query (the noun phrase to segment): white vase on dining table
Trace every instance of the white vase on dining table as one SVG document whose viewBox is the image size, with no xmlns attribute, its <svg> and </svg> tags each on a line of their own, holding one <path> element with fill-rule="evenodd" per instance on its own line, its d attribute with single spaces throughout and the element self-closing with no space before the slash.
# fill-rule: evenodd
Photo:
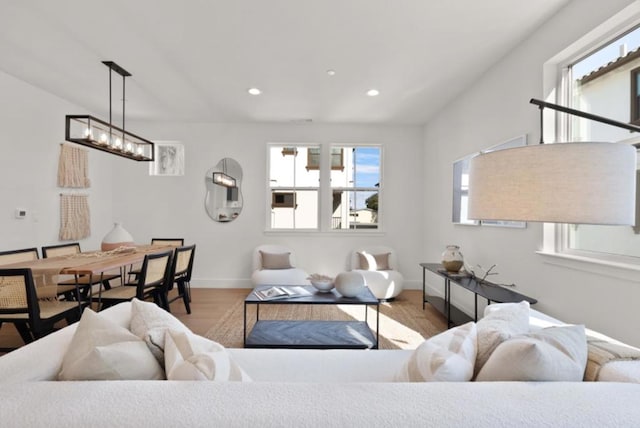
<svg viewBox="0 0 640 428">
<path fill-rule="evenodd" d="M 102 251 L 109 251 L 121 247 L 131 247 L 135 245 L 132 235 L 125 229 L 123 228 L 121 223 L 116 222 L 110 232 L 106 234 L 102 241 L 101 247 Z"/>
</svg>

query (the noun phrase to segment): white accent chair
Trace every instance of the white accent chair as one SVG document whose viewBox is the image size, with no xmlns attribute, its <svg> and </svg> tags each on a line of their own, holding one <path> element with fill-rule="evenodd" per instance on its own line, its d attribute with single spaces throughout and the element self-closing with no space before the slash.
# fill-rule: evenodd
<svg viewBox="0 0 640 428">
<path fill-rule="evenodd" d="M 352 252 L 351 256 L 350 265 L 351 270 L 359 272 L 364 276 L 366 285 L 377 299 L 387 301 L 397 297 L 403 289 L 403 276 L 397 269 L 397 260 L 394 249 L 384 246 L 374 246 L 370 247 L 362 248 Z M 384 270 L 376 270 L 374 266 L 370 266 L 369 269 L 364 269 L 365 266 L 361 266 L 359 253 L 367 253 L 370 255 L 379 255 L 388 254 L 388 269 Z"/>
<path fill-rule="evenodd" d="M 307 278 L 309 276 L 305 270 L 295 267 L 295 259 L 294 255 L 290 249 L 284 246 L 276 245 L 260 245 L 254 249 L 252 263 L 253 272 L 251 278 L 253 285 L 309 285 L 310 283 Z M 289 254 L 289 260 L 291 267 L 282 269 L 269 269 L 264 267 L 261 252 L 272 254 Z"/>
</svg>

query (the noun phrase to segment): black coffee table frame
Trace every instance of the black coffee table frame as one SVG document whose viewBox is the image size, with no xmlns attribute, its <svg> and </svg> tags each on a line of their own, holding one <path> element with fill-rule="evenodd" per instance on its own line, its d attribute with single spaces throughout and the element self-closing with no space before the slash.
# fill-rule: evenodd
<svg viewBox="0 0 640 428">
<path fill-rule="evenodd" d="M 253 291 L 271 287 L 272 285 L 258 285 L 244 300 L 244 331 L 243 336 L 245 348 L 282 348 L 305 349 L 379 349 L 379 302 L 367 287 L 358 296 L 351 298 L 341 296 L 335 289 L 328 293 L 321 293 L 311 286 L 304 286 L 312 295 L 271 300 L 260 300 Z M 260 304 L 279 305 L 361 305 L 365 307 L 364 316 L 364 321 L 318 320 L 260 320 Z M 247 309 L 249 305 L 256 305 L 256 322 L 250 332 L 247 332 Z M 368 324 L 368 306 L 375 306 L 376 314 L 376 330 L 374 335 Z"/>
</svg>

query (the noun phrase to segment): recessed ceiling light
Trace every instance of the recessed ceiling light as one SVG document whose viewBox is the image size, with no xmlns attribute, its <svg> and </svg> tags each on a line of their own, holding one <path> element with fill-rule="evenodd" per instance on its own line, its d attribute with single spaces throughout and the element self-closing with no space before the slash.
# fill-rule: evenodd
<svg viewBox="0 0 640 428">
<path fill-rule="evenodd" d="M 334 76 L 336 73 L 336 71 L 332 69 L 329 69 L 325 72 L 330 76 Z"/>
<path fill-rule="evenodd" d="M 259 95 L 263 92 L 259 89 L 254 87 L 248 89 L 248 93 L 252 95 Z"/>
<path fill-rule="evenodd" d="M 379 95 L 379 91 L 376 89 L 371 89 L 367 91 L 367 95 L 371 97 L 377 96 Z"/>
</svg>

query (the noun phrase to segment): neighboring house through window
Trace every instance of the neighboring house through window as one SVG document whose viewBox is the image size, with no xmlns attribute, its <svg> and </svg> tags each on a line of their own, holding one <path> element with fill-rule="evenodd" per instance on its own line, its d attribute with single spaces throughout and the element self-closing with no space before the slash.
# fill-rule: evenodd
<svg viewBox="0 0 640 428">
<path fill-rule="evenodd" d="M 636 124 L 636 125 L 640 124 L 640 67 L 631 70 L 631 75 L 630 84 L 631 88 L 630 97 L 631 105 L 630 112 L 631 123 Z M 637 52 L 640 53 L 640 50 Z"/>
<path fill-rule="evenodd" d="M 318 218 L 319 196 L 319 171 L 306 169 L 308 149 L 317 149 L 319 146 L 297 146 L 269 145 L 269 229 L 278 230 L 317 230 L 319 226 Z"/>
<path fill-rule="evenodd" d="M 330 231 L 379 230 L 379 213 L 381 186 L 382 151 L 380 146 L 362 145 L 349 146 L 345 145 L 298 144 L 294 146 L 274 143 L 268 145 L 269 161 L 269 209 L 268 230 L 301 230 Z"/>
<path fill-rule="evenodd" d="M 636 28 L 617 39 L 609 41 L 598 49 L 582 55 L 576 51 L 575 57 L 583 57 L 579 61 L 567 64 L 564 70 L 564 84 L 558 92 L 566 101 L 561 103 L 580 110 L 623 122 L 640 124 L 640 31 Z M 633 264 L 640 264 L 640 235 L 632 227 L 589 225 L 556 225 L 555 246 L 557 252 L 602 260 Z M 615 127 L 573 116 L 564 122 L 560 122 L 559 135 L 567 141 L 607 141 L 625 144 L 638 141 L 640 135 Z M 640 209 L 638 202 L 636 209 Z"/>
</svg>

